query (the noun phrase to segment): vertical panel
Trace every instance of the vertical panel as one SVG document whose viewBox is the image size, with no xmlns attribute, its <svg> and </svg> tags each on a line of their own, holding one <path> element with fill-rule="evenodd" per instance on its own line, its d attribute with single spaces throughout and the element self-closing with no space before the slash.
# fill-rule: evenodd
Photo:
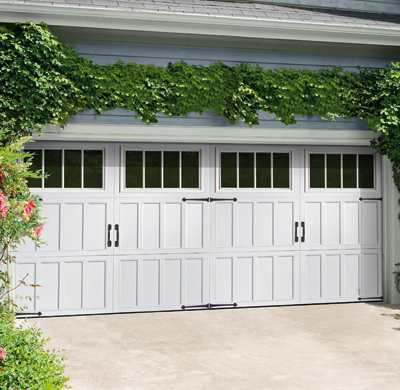
<svg viewBox="0 0 400 390">
<path fill-rule="evenodd" d="M 343 223 L 344 227 L 344 244 L 359 244 L 359 202 L 344 202 L 344 219 Z"/>
<path fill-rule="evenodd" d="M 306 283 L 306 298 L 309 299 L 321 298 L 321 255 L 306 255 L 305 258 L 306 262 L 305 267 L 306 265 L 306 281 L 302 281 Z"/>
<path fill-rule="evenodd" d="M 121 260 L 120 263 L 120 274 L 118 279 L 119 287 L 119 307 L 132 307 L 137 306 L 137 296 L 138 274 L 138 264 L 137 260 Z"/>
<path fill-rule="evenodd" d="M 274 300 L 292 300 L 294 297 L 293 282 L 294 284 L 294 271 L 293 266 L 294 258 L 291 256 L 276 256 L 274 259 L 275 281 L 274 296 Z"/>
<path fill-rule="evenodd" d="M 85 289 L 86 293 L 85 301 L 85 305 L 87 309 L 104 308 L 105 306 L 106 282 L 106 261 L 91 261 L 87 263 L 87 273 L 86 280 L 83 282 L 86 283 Z"/>
<path fill-rule="evenodd" d="M 236 282 L 236 300 L 240 302 L 253 301 L 253 258 L 251 257 L 246 258 L 240 257 L 237 259 Z"/>
<path fill-rule="evenodd" d="M 42 310 L 59 310 L 59 263 L 41 263 L 41 284 L 43 287 L 39 288 L 37 294 L 39 296 L 40 308 Z"/>
<path fill-rule="evenodd" d="M 186 302 L 188 305 L 193 304 L 198 304 L 202 302 L 203 294 L 203 259 L 187 259 L 186 264 Z"/>
<path fill-rule="evenodd" d="M 370 253 L 362 255 L 362 297 L 376 297 L 380 296 L 380 288 L 379 280 L 380 274 L 379 269 L 380 265 L 379 256 L 377 253 Z"/>
<path fill-rule="evenodd" d="M 164 287 L 164 305 L 179 305 L 181 302 L 181 259 L 166 259 L 165 262 Z"/>
<path fill-rule="evenodd" d="M 85 227 L 84 248 L 87 250 L 104 250 L 106 243 L 106 209 L 107 205 L 103 203 L 90 203 L 85 205 L 85 217 L 84 222 L 86 226 Z"/>
<path fill-rule="evenodd" d="M 326 202 L 325 205 L 325 244 L 340 244 L 340 202 Z"/>
<path fill-rule="evenodd" d="M 258 246 L 271 246 L 273 243 L 273 226 L 274 222 L 273 207 L 273 202 L 269 203 L 258 203 L 257 222 L 257 230 Z"/>
<path fill-rule="evenodd" d="M 64 305 L 64 309 L 82 309 L 82 266 L 83 266 L 82 262 L 65 262 L 65 290 L 63 291 Z"/>
<path fill-rule="evenodd" d="M 39 251 L 58 251 L 60 248 L 60 204 L 44 204 L 42 215 L 46 222 L 45 226 L 43 230 L 42 238 L 46 243 L 46 245 L 42 245 Z"/>
<path fill-rule="evenodd" d="M 174 204 L 166 203 L 164 207 L 165 218 L 164 221 L 164 248 L 181 248 L 182 224 L 182 215 L 181 204 Z"/>
<path fill-rule="evenodd" d="M 279 246 L 292 245 L 293 241 L 293 202 L 276 202 L 275 207 L 274 214 L 276 217 L 274 220 L 275 229 L 274 230 L 274 245 Z"/>
<path fill-rule="evenodd" d="M 344 297 L 354 297 L 359 295 L 359 254 L 344 254 L 343 257 L 344 281 L 343 280 L 344 293 Z"/>
<path fill-rule="evenodd" d="M 61 237 L 63 248 L 64 250 L 73 251 L 79 250 L 83 250 L 83 204 L 65 204 L 63 209 L 62 222 L 67 228 L 63 233 L 65 234 Z"/>
<path fill-rule="evenodd" d="M 340 298 L 340 276 L 341 272 L 340 265 L 340 255 L 326 255 L 324 261 L 325 262 L 324 267 L 325 270 L 324 275 L 324 296 L 327 298 Z"/>
<path fill-rule="evenodd" d="M 379 224 L 378 202 L 362 202 L 363 219 L 363 223 L 362 227 L 363 235 L 363 239 L 362 244 L 379 244 L 378 229 Z"/>
<path fill-rule="evenodd" d="M 119 206 L 120 226 L 119 235 L 120 245 L 119 243 L 121 249 L 138 249 L 138 203 L 121 203 Z"/>
<path fill-rule="evenodd" d="M 216 209 L 216 247 L 231 247 L 233 244 L 233 203 L 220 203 L 215 205 Z"/>
<path fill-rule="evenodd" d="M 215 292 L 216 302 L 220 303 L 227 302 L 232 302 L 233 300 L 232 282 L 233 276 L 233 258 L 216 258 L 215 263 Z"/>
<path fill-rule="evenodd" d="M 149 203 L 147 204 L 143 204 L 143 215 L 141 223 L 143 227 L 143 249 L 155 249 L 160 247 L 160 204 L 156 203 Z"/>
<path fill-rule="evenodd" d="M 256 271 L 257 279 L 257 301 L 269 301 L 273 299 L 273 286 L 274 288 L 273 279 L 273 256 L 269 257 L 258 257 L 257 262 L 257 273 Z"/>
<path fill-rule="evenodd" d="M 159 260 L 143 260 L 143 296 L 143 305 L 148 306 L 156 306 L 160 304 L 159 299 L 160 270 Z"/>
<path fill-rule="evenodd" d="M 307 232 L 306 245 L 321 245 L 321 202 L 306 202 L 306 226 Z"/>
<path fill-rule="evenodd" d="M 203 247 L 203 223 L 204 225 L 203 216 L 203 204 L 186 204 L 186 248 L 199 248 Z M 210 229 L 207 225 L 206 230 Z"/>
<path fill-rule="evenodd" d="M 15 283 L 17 283 L 21 280 L 28 274 L 25 280 L 25 284 L 35 284 L 37 276 L 36 275 L 36 264 L 29 263 L 17 264 L 16 269 L 16 274 Z M 16 299 L 16 303 L 20 306 L 27 306 L 26 310 L 23 311 L 35 311 L 35 300 L 30 301 L 22 298 L 29 296 L 39 295 L 40 291 L 35 288 L 28 286 L 23 286 L 21 285 L 16 292 L 17 297 L 18 295 L 22 299 Z"/>
<path fill-rule="evenodd" d="M 237 242 L 238 247 L 253 246 L 253 203 L 237 203 L 237 230 L 238 236 Z"/>
</svg>

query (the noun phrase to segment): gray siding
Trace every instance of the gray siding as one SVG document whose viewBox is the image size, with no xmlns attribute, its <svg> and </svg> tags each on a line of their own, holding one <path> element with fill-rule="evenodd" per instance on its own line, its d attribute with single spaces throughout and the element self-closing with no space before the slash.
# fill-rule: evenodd
<svg viewBox="0 0 400 390">
<path fill-rule="evenodd" d="M 247 51 L 212 49 L 169 47 L 130 45 L 118 44 L 112 45 L 104 44 L 68 43 L 76 48 L 77 52 L 91 60 L 96 64 L 103 65 L 115 63 L 119 60 L 141 64 L 152 64 L 158 66 L 165 66 L 170 62 L 177 62 L 183 60 L 189 64 L 202 65 L 206 66 L 218 60 L 228 65 L 233 65 L 245 62 L 254 65 L 258 64 L 265 69 L 272 69 L 286 68 L 320 70 L 328 67 L 341 66 L 346 70 L 354 70 L 356 66 L 382 68 L 391 63 L 394 59 L 367 58 L 331 56 L 324 56 L 301 54 L 251 52 Z M 334 122 L 322 120 L 319 116 L 301 118 L 299 115 L 297 125 L 286 126 L 279 121 L 274 120 L 274 114 L 260 113 L 260 126 L 270 128 L 328 129 L 368 130 L 367 126 L 362 122 L 354 118 L 350 120 L 340 119 Z M 95 117 L 93 110 L 87 110 L 79 115 L 70 118 L 69 123 L 96 124 L 145 125 L 142 121 L 135 119 L 135 113 L 128 110 L 116 109 L 105 112 L 101 116 Z M 233 126 L 214 112 L 203 112 L 203 116 L 192 112 L 187 119 L 182 117 L 169 118 L 161 113 L 157 117 L 159 121 L 157 125 L 181 126 Z M 234 126 L 247 127 L 245 123 L 238 123 Z"/>
</svg>

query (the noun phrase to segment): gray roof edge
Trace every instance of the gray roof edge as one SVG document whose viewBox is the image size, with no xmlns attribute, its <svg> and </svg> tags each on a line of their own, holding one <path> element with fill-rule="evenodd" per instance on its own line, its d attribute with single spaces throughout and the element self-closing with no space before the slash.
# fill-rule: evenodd
<svg viewBox="0 0 400 390">
<path fill-rule="evenodd" d="M 385 1 L 379 0 L 362 0 L 364 1 L 356 0 L 279 0 L 275 1 L 265 0 L 257 0 L 258 3 L 289 6 L 306 7 L 326 8 L 333 9 L 338 9 L 350 11 L 355 11 L 379 13 L 394 14 L 400 14 L 400 2 L 395 0 L 389 0 Z M 248 0 L 236 0 L 236 2 L 248 2 Z M 218 0 L 221 1 L 230 1 L 228 0 Z"/>
</svg>

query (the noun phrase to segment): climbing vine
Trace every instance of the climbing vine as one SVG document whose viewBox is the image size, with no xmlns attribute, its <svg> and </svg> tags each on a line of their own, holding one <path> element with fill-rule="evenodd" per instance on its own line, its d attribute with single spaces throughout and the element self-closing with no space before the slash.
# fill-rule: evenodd
<svg viewBox="0 0 400 390">
<path fill-rule="evenodd" d="M 385 69 L 359 69 L 355 72 L 344 71 L 340 67 L 318 71 L 286 69 L 271 71 L 247 64 L 228 66 L 218 61 L 208 66 L 189 65 L 183 62 L 171 63 L 166 67 L 119 62 L 115 64 L 100 66 L 77 54 L 74 48 L 59 42 L 45 24 L 17 23 L 11 27 L 0 27 L 0 133 L 5 140 L 29 135 L 34 131 L 39 132 L 47 124 L 64 126 L 71 115 L 75 115 L 84 108 L 94 108 L 96 115 L 117 107 L 134 111 L 137 118 L 148 124 L 157 122 L 157 113 L 163 113 L 169 116 L 186 116 L 191 112 L 201 113 L 212 109 L 231 123 L 242 121 L 251 126 L 259 124 L 258 113 L 262 111 L 275 114 L 277 119 L 287 125 L 296 124 L 295 115 L 320 115 L 323 119 L 348 118 L 356 117 L 362 120 L 373 130 L 381 133 L 380 137 L 370 142 L 378 153 L 388 156 L 393 164 L 393 176 L 396 186 L 400 191 L 400 64 L 393 64 Z"/>
</svg>

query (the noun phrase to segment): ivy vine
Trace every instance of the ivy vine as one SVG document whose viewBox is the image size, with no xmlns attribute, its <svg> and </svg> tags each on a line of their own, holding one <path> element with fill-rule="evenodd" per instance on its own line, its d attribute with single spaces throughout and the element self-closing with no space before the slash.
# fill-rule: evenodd
<svg viewBox="0 0 400 390">
<path fill-rule="evenodd" d="M 166 67 L 119 62 L 115 64 L 104 66 L 97 65 L 76 53 L 74 48 L 59 42 L 45 24 L 17 23 L 11 27 L 0 27 L 0 133 L 5 140 L 39 132 L 47 124 L 64 126 L 71 115 L 75 115 L 84 108 L 94 108 L 97 115 L 117 107 L 134 111 L 137 118 L 148 124 L 157 122 L 156 113 L 163 113 L 169 116 L 186 116 L 191 112 L 201 113 L 212 109 L 231 123 L 242 121 L 251 126 L 259 124 L 258 111 L 276 114 L 275 119 L 287 125 L 296 124 L 295 115 L 320 115 L 323 119 L 348 118 L 356 117 L 362 120 L 373 130 L 382 134 L 370 143 L 377 152 L 388 157 L 393 164 L 393 176 L 396 186 L 400 191 L 400 63 L 394 64 L 384 69 L 359 69 L 355 72 L 344 71 L 339 67 L 320 71 L 285 69 L 271 71 L 247 64 L 228 66 L 218 61 L 208 66 L 189 65 L 183 62 L 171 63 Z"/>
</svg>

